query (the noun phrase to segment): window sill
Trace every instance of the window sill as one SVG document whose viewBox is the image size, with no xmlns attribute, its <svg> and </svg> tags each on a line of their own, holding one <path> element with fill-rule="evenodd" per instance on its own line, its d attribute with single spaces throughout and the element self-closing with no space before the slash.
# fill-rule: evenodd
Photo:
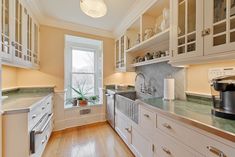
<svg viewBox="0 0 235 157">
<path fill-rule="evenodd" d="M 89 104 L 84 106 L 75 106 L 71 103 L 67 103 L 64 107 L 65 110 L 74 109 L 79 109 L 83 108 L 92 107 L 103 106 L 103 103 L 102 102 L 98 102 L 94 104 L 92 103 Z"/>
</svg>

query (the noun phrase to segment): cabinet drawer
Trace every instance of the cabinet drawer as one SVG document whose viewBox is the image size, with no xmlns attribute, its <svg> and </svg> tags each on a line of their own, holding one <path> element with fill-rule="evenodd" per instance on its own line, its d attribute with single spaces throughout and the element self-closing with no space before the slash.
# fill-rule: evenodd
<svg viewBox="0 0 235 157">
<path fill-rule="evenodd" d="M 142 105 L 140 108 L 140 125 L 142 129 L 143 133 L 147 134 L 148 135 L 152 136 L 155 130 L 154 130 L 156 127 L 156 115 L 155 113 L 150 111 L 151 110 L 145 109 Z"/>
<path fill-rule="evenodd" d="M 42 117 L 44 115 L 47 113 L 51 113 L 52 111 L 52 96 L 50 96 L 43 101 L 37 104 L 29 113 L 28 122 L 29 120 L 29 129 L 30 131 L 32 127 L 36 125 L 36 124 Z"/>
<path fill-rule="evenodd" d="M 159 133 L 156 133 L 154 139 L 155 143 L 155 147 L 156 149 L 154 154 L 156 155 L 153 157 L 200 157 L 200 155 L 192 150 L 188 147 L 175 140 L 175 139 L 167 135 L 163 134 Z"/>
<path fill-rule="evenodd" d="M 37 147 L 36 153 L 30 155 L 32 156 L 29 157 L 37 157 L 42 156 L 44 150 L 47 144 L 49 139 L 52 132 L 53 124 L 52 120 L 46 128 L 45 132 L 37 137 L 36 140 L 36 149 Z"/>
<path fill-rule="evenodd" d="M 223 143 L 211 138 L 191 129 L 188 127 L 183 126 L 183 125 L 172 120 L 164 117 L 163 116 L 159 116 L 157 117 L 158 123 L 158 128 L 165 133 L 177 139 L 186 145 L 208 157 L 216 157 L 220 156 L 217 154 L 222 153 L 226 155 L 226 157 L 233 157 L 235 153 L 235 149 Z"/>
<path fill-rule="evenodd" d="M 129 145 L 131 142 L 131 136 L 132 128 L 130 123 L 129 122 L 120 112 L 116 111 L 115 124 L 115 129 L 121 137 L 126 144 Z"/>
<path fill-rule="evenodd" d="M 140 133 L 138 129 L 132 128 L 132 141 L 131 145 L 134 150 L 134 154 L 138 157 L 152 157 L 153 155 L 152 139 L 150 140 L 146 138 L 145 137 L 145 136 Z"/>
</svg>

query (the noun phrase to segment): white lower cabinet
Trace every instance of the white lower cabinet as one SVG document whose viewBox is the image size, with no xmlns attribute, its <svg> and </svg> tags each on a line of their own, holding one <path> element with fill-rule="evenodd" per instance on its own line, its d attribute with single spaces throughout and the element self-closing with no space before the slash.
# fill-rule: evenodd
<svg viewBox="0 0 235 157">
<path fill-rule="evenodd" d="M 116 124 L 115 125 L 115 129 L 124 142 L 126 143 L 136 157 L 153 157 L 153 146 L 151 140 L 146 137 L 149 135 L 145 136 L 143 129 L 139 127 L 136 123 L 132 121 L 127 117 L 123 114 L 117 110 L 116 111 L 115 120 Z"/>
<path fill-rule="evenodd" d="M 115 120 L 116 124 L 115 122 L 115 129 L 123 140 L 127 145 L 131 144 L 131 133 L 132 129 L 131 126 L 128 121 L 127 117 L 124 116 L 121 112 L 117 111 L 116 110 Z"/>
<path fill-rule="evenodd" d="M 154 150 L 153 146 L 152 141 L 150 141 L 147 137 L 146 139 L 145 135 L 141 134 L 140 131 L 135 128 L 133 128 L 132 131 L 132 139 L 131 146 L 132 146 L 134 150 L 134 154 L 138 157 L 153 157 L 153 150 Z"/>
<path fill-rule="evenodd" d="M 178 120 L 173 119 L 156 111 L 156 112 L 143 105 L 140 105 L 139 120 L 139 124 L 137 124 L 116 109 L 116 130 L 121 137 L 131 150 L 136 157 L 234 157 L 235 151 L 235 144 L 222 139 L 222 138 L 212 135 L 206 132 L 192 126 L 186 124 Z"/>
<path fill-rule="evenodd" d="M 2 117 L 3 119 L 3 127 L 4 125 L 3 132 L 3 157 L 41 157 L 44 150 L 47 144 L 53 129 L 53 106 L 52 95 L 49 95 L 31 106 L 30 111 L 15 112 L 9 113 L 4 113 Z"/>
<path fill-rule="evenodd" d="M 154 137 L 154 146 L 155 148 L 154 157 L 202 157 L 202 156 L 192 150 L 188 147 L 182 144 L 173 138 L 163 133 L 159 132 L 157 132 Z"/>
</svg>

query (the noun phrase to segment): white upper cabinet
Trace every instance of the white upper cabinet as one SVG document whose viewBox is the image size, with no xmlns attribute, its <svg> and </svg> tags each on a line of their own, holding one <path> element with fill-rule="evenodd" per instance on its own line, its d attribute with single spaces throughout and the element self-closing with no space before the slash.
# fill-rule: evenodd
<svg viewBox="0 0 235 157">
<path fill-rule="evenodd" d="M 38 23 L 34 22 L 33 27 L 33 61 L 32 61 L 34 66 L 37 67 L 38 67 L 40 63 L 39 60 L 39 27 Z"/>
<path fill-rule="evenodd" d="M 26 32 L 27 36 L 27 53 L 25 55 L 26 63 L 27 61 L 29 65 L 30 64 L 32 63 L 32 42 L 33 44 L 32 35 L 32 30 L 33 24 L 32 19 L 29 13 L 27 13 L 27 34 Z"/>
<path fill-rule="evenodd" d="M 204 20 L 205 26 L 205 54 L 213 54 L 223 52 L 234 51 L 235 49 L 235 0 L 205 0 L 205 16 Z"/>
<path fill-rule="evenodd" d="M 173 54 L 171 55 L 175 58 L 173 59 L 181 58 L 185 58 L 198 56 L 202 56 L 203 54 L 203 37 L 201 36 L 201 32 L 203 29 L 203 0 L 171 0 L 172 6 L 172 36 L 171 40 Z"/>
<path fill-rule="evenodd" d="M 14 62 L 15 62 L 23 64 L 23 55 L 24 57 L 23 50 L 23 11 L 24 9 L 22 5 L 19 1 L 20 0 L 13 0 L 14 4 L 14 12 L 13 16 L 14 22 L 16 24 L 12 25 L 13 29 L 12 33 L 13 32 L 15 32 L 11 35 L 13 35 L 12 48 L 12 53 L 14 57 Z"/>
<path fill-rule="evenodd" d="M 122 36 L 116 41 L 115 46 L 115 55 L 116 71 L 119 72 L 125 72 L 127 71 L 126 62 L 126 55 L 125 51 L 127 46 L 127 37 L 124 35 Z"/>
<path fill-rule="evenodd" d="M 1 31 L 1 36 L 0 40 L 1 44 L 0 46 L 1 50 L 1 57 L 3 61 L 10 61 L 12 59 L 11 48 L 11 33 L 10 22 L 12 15 L 10 11 L 12 8 L 11 9 L 12 4 L 10 4 L 14 1 L 8 0 L 1 0 L 1 19 L 1 23 L 0 27 Z"/>
<path fill-rule="evenodd" d="M 1 50 L 1 56 L 4 64 L 10 65 L 18 67 L 33 68 L 38 68 L 39 64 L 39 27 L 36 21 L 32 17 L 29 10 L 25 7 L 25 3 L 20 0 L 1 0 L 1 24 L 0 29 L 1 27 L 1 40 L 0 38 L 1 44 L 0 46 Z"/>
</svg>

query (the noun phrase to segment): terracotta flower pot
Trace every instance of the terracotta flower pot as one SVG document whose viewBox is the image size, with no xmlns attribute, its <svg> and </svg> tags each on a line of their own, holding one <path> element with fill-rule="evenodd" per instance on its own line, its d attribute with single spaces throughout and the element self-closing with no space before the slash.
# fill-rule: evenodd
<svg viewBox="0 0 235 157">
<path fill-rule="evenodd" d="M 86 106 L 88 103 L 88 101 L 86 100 L 79 100 L 79 105 L 82 106 Z"/>
</svg>

